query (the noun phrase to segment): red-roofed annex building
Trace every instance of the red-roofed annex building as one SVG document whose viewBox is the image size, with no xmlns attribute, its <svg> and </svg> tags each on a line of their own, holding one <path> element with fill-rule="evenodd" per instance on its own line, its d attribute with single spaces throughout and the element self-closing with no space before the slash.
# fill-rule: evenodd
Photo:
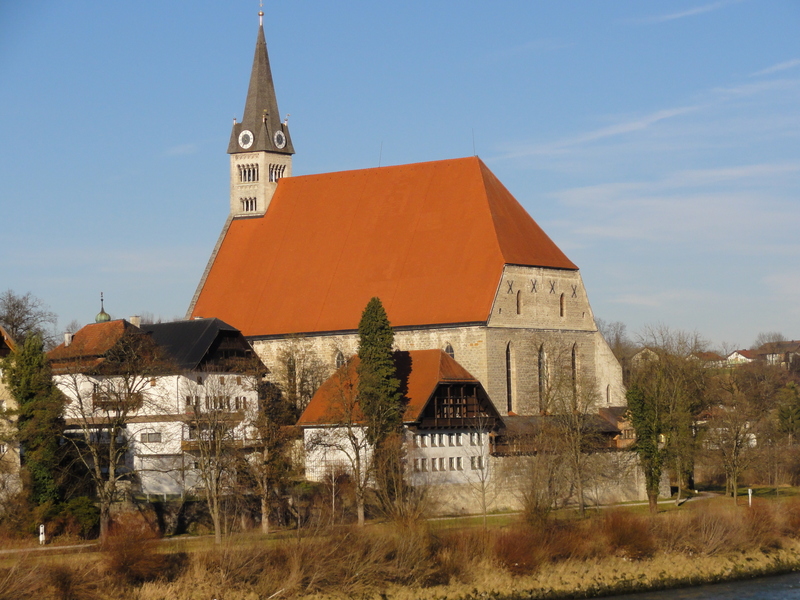
<svg viewBox="0 0 800 600">
<path fill-rule="evenodd" d="M 230 212 L 189 308 L 187 317 L 217 317 L 242 331 L 266 365 L 273 369 L 286 346 L 302 336 L 331 372 L 357 351 L 357 326 L 363 309 L 372 296 L 380 297 L 394 328 L 397 349 L 405 351 L 443 349 L 479 380 L 500 414 L 532 415 L 551 410 L 546 390 L 555 370 L 563 368 L 596 388 L 598 406 L 624 406 L 621 368 L 598 331 L 578 267 L 554 243 L 478 157 L 291 177 L 294 150 L 286 121 L 280 120 L 263 29 L 260 25 L 243 119 L 233 125 L 228 151 L 230 155 Z"/>
</svg>

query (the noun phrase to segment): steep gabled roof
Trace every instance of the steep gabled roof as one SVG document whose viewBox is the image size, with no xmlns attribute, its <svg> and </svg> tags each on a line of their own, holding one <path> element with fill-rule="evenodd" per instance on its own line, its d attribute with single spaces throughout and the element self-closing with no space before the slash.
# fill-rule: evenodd
<svg viewBox="0 0 800 600">
<path fill-rule="evenodd" d="M 440 383 L 472 383 L 480 385 L 477 379 L 442 350 L 406 351 L 395 352 L 395 363 L 406 405 L 403 419 L 404 423 L 413 423 L 417 422 L 429 400 Z M 334 425 L 342 422 L 346 411 L 354 424 L 363 421 L 363 416 L 354 400 L 358 383 L 357 369 L 360 362 L 359 356 L 355 356 L 322 384 L 311 400 L 298 421 L 297 426 Z"/>
<path fill-rule="evenodd" d="M 207 356 L 214 343 L 221 334 L 238 335 L 237 329 L 218 319 L 199 319 L 142 325 L 141 329 L 150 335 L 157 345 L 162 348 L 169 360 L 181 370 L 190 370 L 197 369 Z"/>
<path fill-rule="evenodd" d="M 486 322 L 505 263 L 573 270 L 577 269 L 477 156 L 469 158 L 280 179 L 267 213 L 262 217 L 232 220 L 190 312 L 191 316 L 219 317 L 250 336 L 356 330 L 364 306 L 374 295 L 381 298 L 393 327 Z"/>
</svg>

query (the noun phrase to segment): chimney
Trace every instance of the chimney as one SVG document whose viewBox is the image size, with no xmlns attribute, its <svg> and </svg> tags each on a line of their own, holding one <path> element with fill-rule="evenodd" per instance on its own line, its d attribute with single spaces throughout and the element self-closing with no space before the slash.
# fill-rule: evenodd
<svg viewBox="0 0 800 600">
<path fill-rule="evenodd" d="M 71 344 L 72 340 L 73 340 L 74 334 L 70 332 L 65 332 L 64 335 L 64 346 L 67 347 Z"/>
<path fill-rule="evenodd" d="M 130 317 L 129 322 L 133 325 L 137 327 L 141 327 L 141 318 L 139 315 L 135 315 Z"/>
</svg>

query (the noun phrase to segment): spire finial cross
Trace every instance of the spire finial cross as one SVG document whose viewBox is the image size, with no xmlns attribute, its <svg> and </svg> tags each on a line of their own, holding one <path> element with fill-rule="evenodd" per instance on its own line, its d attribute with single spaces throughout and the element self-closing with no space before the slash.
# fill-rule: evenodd
<svg viewBox="0 0 800 600">
<path fill-rule="evenodd" d="M 264 14 L 263 9 L 263 0 L 259 0 L 259 7 L 260 9 L 258 15 L 259 13 L 259 25 L 263 27 L 263 18 Z"/>
</svg>

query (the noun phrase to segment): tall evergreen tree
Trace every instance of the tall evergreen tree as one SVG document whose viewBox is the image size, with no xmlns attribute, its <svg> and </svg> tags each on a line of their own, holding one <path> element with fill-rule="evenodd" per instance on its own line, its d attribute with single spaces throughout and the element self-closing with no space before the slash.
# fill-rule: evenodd
<svg viewBox="0 0 800 600">
<path fill-rule="evenodd" d="M 377 449 L 390 434 L 400 432 L 402 428 L 402 414 L 401 395 L 399 391 L 400 382 L 396 375 L 396 368 L 393 356 L 394 334 L 383 306 L 379 298 L 373 297 L 364 309 L 359 326 L 358 402 L 366 421 L 368 441 Z"/>
<path fill-rule="evenodd" d="M 21 446 L 23 468 L 29 476 L 27 480 L 31 500 L 38 505 L 59 499 L 59 490 L 55 475 L 60 461 L 59 452 L 59 441 L 64 428 L 63 417 L 64 397 L 53 383 L 50 369 L 43 351 L 43 342 L 36 334 L 26 338 L 22 347 L 4 359 L 4 381 L 18 405 L 17 413 L 18 438 Z"/>
</svg>

